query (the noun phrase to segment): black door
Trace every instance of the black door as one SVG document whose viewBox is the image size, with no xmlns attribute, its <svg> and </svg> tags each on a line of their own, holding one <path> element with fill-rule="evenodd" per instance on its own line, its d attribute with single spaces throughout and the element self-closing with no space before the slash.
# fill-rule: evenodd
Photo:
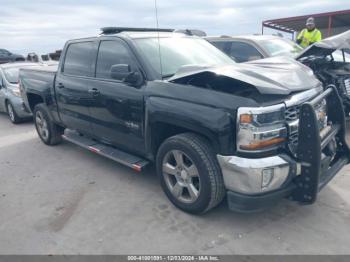
<svg viewBox="0 0 350 262">
<path fill-rule="evenodd" d="M 90 108 L 90 112 L 94 131 L 103 141 L 128 150 L 134 152 L 144 153 L 143 126 L 143 90 L 141 86 L 137 88 L 126 83 L 111 78 L 111 66 L 119 64 L 130 65 L 131 70 L 136 71 L 138 70 L 137 62 L 127 45 L 121 40 L 101 41 L 99 48 L 96 65 L 96 76 L 95 80 L 91 82 L 91 87 L 96 88 L 98 92 L 95 96 L 95 101 L 94 106 Z"/>
<path fill-rule="evenodd" d="M 92 130 L 90 120 L 89 108 L 94 102 L 94 97 L 90 90 L 90 82 L 94 75 L 97 50 L 97 42 L 91 41 L 68 44 L 63 66 L 55 82 L 57 99 L 61 120 L 68 128 L 77 130 L 85 134 L 91 134 Z"/>
</svg>

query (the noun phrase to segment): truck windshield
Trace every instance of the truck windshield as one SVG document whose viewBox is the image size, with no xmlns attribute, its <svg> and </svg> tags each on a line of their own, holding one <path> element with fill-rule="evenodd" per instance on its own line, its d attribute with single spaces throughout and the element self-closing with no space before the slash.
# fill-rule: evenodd
<svg viewBox="0 0 350 262">
<path fill-rule="evenodd" d="M 268 52 L 269 56 L 288 55 L 293 56 L 293 57 L 299 53 L 304 49 L 292 41 L 290 40 L 284 39 L 280 38 L 282 39 L 261 40 L 260 43 L 263 48 Z"/>
<path fill-rule="evenodd" d="M 170 77 L 175 74 L 180 67 L 187 65 L 207 65 L 211 66 L 232 64 L 235 62 L 218 49 L 203 39 L 186 37 L 170 37 L 164 38 L 159 38 L 159 45 L 158 42 L 158 38 L 147 38 L 135 39 L 136 44 L 149 62 L 155 71 L 164 77 Z M 162 70 L 160 67 L 159 50 L 161 54 L 161 58 Z"/>
</svg>

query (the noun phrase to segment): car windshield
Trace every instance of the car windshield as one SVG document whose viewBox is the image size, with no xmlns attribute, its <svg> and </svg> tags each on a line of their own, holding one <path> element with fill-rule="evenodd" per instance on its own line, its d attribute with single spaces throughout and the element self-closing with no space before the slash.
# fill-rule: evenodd
<svg viewBox="0 0 350 262">
<path fill-rule="evenodd" d="M 8 68 L 4 70 L 4 74 L 7 81 L 8 82 L 12 84 L 14 84 L 18 83 L 19 72 L 19 68 Z"/>
<path fill-rule="evenodd" d="M 180 67 L 187 65 L 208 65 L 212 66 L 221 65 L 232 64 L 235 62 L 225 54 L 203 39 L 187 37 L 174 37 L 160 38 L 158 43 L 158 38 L 145 38 L 135 39 L 136 45 L 140 49 L 155 71 L 164 77 L 169 77 L 175 74 Z M 161 62 L 159 58 L 159 50 L 161 54 Z M 163 68 L 159 68 L 161 64 Z"/>
<path fill-rule="evenodd" d="M 293 56 L 293 57 L 299 53 L 304 49 L 295 43 L 293 41 L 281 38 L 282 39 L 277 39 L 263 40 L 259 41 L 264 50 L 266 50 L 270 57 L 271 56 L 286 55 Z"/>
</svg>

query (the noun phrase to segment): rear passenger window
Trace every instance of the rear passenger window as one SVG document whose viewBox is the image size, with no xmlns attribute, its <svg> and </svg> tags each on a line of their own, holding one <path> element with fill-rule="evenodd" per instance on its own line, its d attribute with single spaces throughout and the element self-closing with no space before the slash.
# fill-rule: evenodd
<svg viewBox="0 0 350 262">
<path fill-rule="evenodd" d="M 235 61 L 240 62 L 245 62 L 259 59 L 263 58 L 259 51 L 256 48 L 249 44 L 241 42 L 231 42 L 231 47 L 228 55 L 235 59 Z"/>
<path fill-rule="evenodd" d="M 111 66 L 118 64 L 129 64 L 132 68 L 135 63 L 127 47 L 120 41 L 115 40 L 113 41 L 102 41 L 100 44 L 97 61 L 96 76 L 98 78 L 111 79 Z"/>
<path fill-rule="evenodd" d="M 74 43 L 69 45 L 66 53 L 64 65 L 63 69 L 65 74 L 79 76 L 87 76 L 92 77 L 94 74 L 94 66 L 96 50 L 95 50 L 93 42 L 81 42 L 79 43 Z"/>
</svg>

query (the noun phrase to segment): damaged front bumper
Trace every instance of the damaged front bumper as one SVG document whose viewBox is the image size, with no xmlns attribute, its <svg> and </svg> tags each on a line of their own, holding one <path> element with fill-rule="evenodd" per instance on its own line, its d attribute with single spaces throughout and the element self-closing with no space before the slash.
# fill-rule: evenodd
<svg viewBox="0 0 350 262">
<path fill-rule="evenodd" d="M 286 197 L 304 204 L 311 204 L 316 200 L 318 192 L 340 171 L 343 166 L 349 163 L 350 157 L 350 151 L 345 139 L 346 131 L 345 116 L 340 97 L 335 87 L 331 86 L 318 96 L 311 101 L 304 103 L 301 107 L 300 113 L 299 134 L 299 140 L 296 158 L 292 158 L 285 154 L 265 158 L 251 159 L 234 156 L 217 156 L 219 163 L 221 167 L 225 185 L 227 190 L 227 197 L 230 210 L 245 212 L 252 212 L 261 210 L 276 203 L 279 200 Z M 315 110 L 315 106 L 324 99 L 327 100 L 328 123 L 327 132 L 319 130 L 319 124 Z M 324 152 L 333 148 L 334 153 L 330 156 Z"/>
</svg>

